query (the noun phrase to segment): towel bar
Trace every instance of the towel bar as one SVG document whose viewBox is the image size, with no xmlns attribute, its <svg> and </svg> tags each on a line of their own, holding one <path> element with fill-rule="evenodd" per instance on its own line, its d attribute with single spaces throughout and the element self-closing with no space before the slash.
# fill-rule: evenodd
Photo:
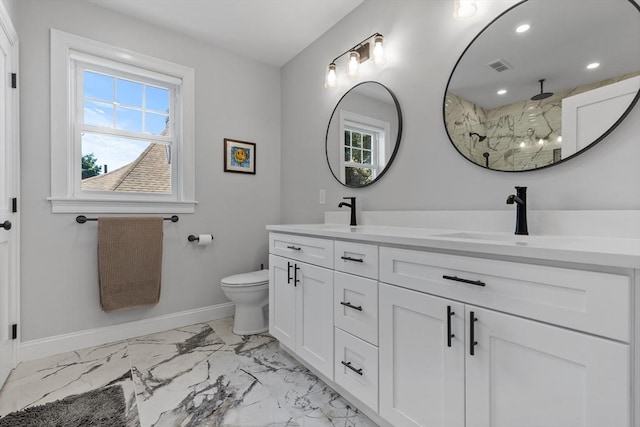
<svg viewBox="0 0 640 427">
<path fill-rule="evenodd" d="M 80 224 L 83 224 L 88 221 L 98 221 L 98 218 L 88 218 L 84 215 L 80 215 L 76 217 L 76 222 Z M 176 215 L 174 215 L 168 218 L 163 218 L 163 220 L 168 221 L 174 222 L 174 223 L 179 221 L 179 217 Z"/>
</svg>

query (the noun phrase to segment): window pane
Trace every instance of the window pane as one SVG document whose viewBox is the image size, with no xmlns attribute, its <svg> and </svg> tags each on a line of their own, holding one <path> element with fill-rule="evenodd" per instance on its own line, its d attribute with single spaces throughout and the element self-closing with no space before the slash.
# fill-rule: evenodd
<svg viewBox="0 0 640 427">
<path fill-rule="evenodd" d="M 116 129 L 137 132 L 142 132 L 142 112 L 139 110 L 135 110 L 127 108 L 118 107 L 116 110 Z"/>
<path fill-rule="evenodd" d="M 363 137 L 363 147 L 370 150 L 371 148 L 371 135 L 369 134 L 364 134 Z"/>
<path fill-rule="evenodd" d="M 171 180 L 170 147 L 165 145 L 87 132 L 82 135 L 82 189 L 86 191 L 131 192 L 171 194 Z"/>
<path fill-rule="evenodd" d="M 352 159 L 351 161 L 355 163 L 361 163 L 362 161 L 362 151 L 358 149 L 352 149 L 351 156 L 352 154 Z"/>
<path fill-rule="evenodd" d="M 351 144 L 351 135 L 350 131 L 345 131 L 345 146 L 350 146 Z"/>
<path fill-rule="evenodd" d="M 372 164 L 371 158 L 372 159 L 371 151 L 367 150 L 364 150 L 363 153 L 363 163 L 368 164 Z"/>
<path fill-rule="evenodd" d="M 353 132 L 352 135 L 352 145 L 355 147 L 362 147 L 362 135 L 359 133 Z"/>
<path fill-rule="evenodd" d="M 121 79 L 116 80 L 117 88 L 116 86 L 117 92 L 116 101 L 123 105 L 142 108 L 142 97 L 143 85 L 139 83 Z"/>
<path fill-rule="evenodd" d="M 168 122 L 168 115 L 157 114 L 153 113 L 145 113 L 145 131 L 154 135 L 169 135 Z"/>
<path fill-rule="evenodd" d="M 113 77 L 88 71 L 84 71 L 83 76 L 83 93 L 85 98 L 91 98 L 111 102 L 114 100 L 114 81 Z"/>
<path fill-rule="evenodd" d="M 346 185 L 355 186 L 359 186 L 367 184 L 371 182 L 372 178 L 372 170 L 368 168 L 361 168 L 345 167 L 346 177 Z"/>
<path fill-rule="evenodd" d="M 170 96 L 169 90 L 155 87 L 151 86 L 146 86 L 146 108 L 152 110 L 164 112 L 168 112 L 170 107 L 169 94 Z"/>
<path fill-rule="evenodd" d="M 344 156 L 344 160 L 348 162 L 351 161 L 351 151 L 349 147 L 345 147 Z"/>
<path fill-rule="evenodd" d="M 113 128 L 113 118 L 114 110 L 112 104 L 108 104 L 85 100 L 84 102 L 83 123 L 103 127 Z"/>
</svg>

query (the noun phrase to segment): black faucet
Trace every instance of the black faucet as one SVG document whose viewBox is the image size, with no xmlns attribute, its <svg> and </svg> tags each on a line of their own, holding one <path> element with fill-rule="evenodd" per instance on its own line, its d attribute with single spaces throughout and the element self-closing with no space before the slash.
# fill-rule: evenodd
<svg viewBox="0 0 640 427">
<path fill-rule="evenodd" d="M 339 203 L 338 207 L 340 208 L 344 206 L 345 206 L 349 207 L 351 211 L 350 226 L 357 226 L 356 219 L 356 198 L 354 197 L 343 197 L 343 199 L 347 200 L 351 200 L 351 203 L 341 202 Z"/>
<path fill-rule="evenodd" d="M 516 220 L 515 235 L 528 235 L 527 219 L 526 212 L 526 195 L 527 187 L 522 187 L 516 186 L 515 188 L 517 192 L 515 196 L 514 194 L 509 195 L 506 201 L 507 204 L 517 204 L 516 209 Z"/>
</svg>

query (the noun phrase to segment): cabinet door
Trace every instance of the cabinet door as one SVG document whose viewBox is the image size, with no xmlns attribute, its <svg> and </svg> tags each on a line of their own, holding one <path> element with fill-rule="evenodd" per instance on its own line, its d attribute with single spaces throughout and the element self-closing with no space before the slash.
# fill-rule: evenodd
<svg viewBox="0 0 640 427">
<path fill-rule="evenodd" d="M 294 276 L 297 281 L 296 292 L 296 353 L 323 374 L 333 380 L 333 360 L 334 352 L 333 329 L 333 271 L 323 268 L 298 262 L 294 268 Z"/>
<path fill-rule="evenodd" d="M 466 305 L 466 331 L 468 342 L 466 361 L 467 380 L 466 385 L 466 427 L 554 426 L 571 427 L 601 427 L 605 426 L 628 427 L 630 423 L 630 355 L 628 345 L 544 324 Z M 473 346 L 474 355 L 470 354 L 472 338 L 477 344 Z M 478 321 L 471 322 L 471 312 Z"/>
<path fill-rule="evenodd" d="M 413 291 L 380 283 L 379 288 L 379 355 L 380 415 L 396 427 L 410 426 L 441 427 L 464 427 L 464 305 Z M 449 333 L 453 334 L 450 347 L 448 337 Z"/>
<path fill-rule="evenodd" d="M 283 344 L 293 350 L 295 350 L 296 303 L 296 287 L 294 287 L 293 278 L 294 261 L 277 256 L 269 255 L 270 268 L 269 273 L 270 277 L 269 286 L 269 332 Z"/>
</svg>

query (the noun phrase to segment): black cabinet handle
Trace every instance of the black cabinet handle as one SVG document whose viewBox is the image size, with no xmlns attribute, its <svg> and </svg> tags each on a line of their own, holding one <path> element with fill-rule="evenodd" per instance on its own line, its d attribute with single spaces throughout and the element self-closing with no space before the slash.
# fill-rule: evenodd
<svg viewBox="0 0 640 427">
<path fill-rule="evenodd" d="M 470 313 L 470 343 L 469 341 L 470 347 L 470 354 L 472 357 L 475 353 L 474 348 L 478 343 L 475 339 L 475 330 L 474 323 L 479 319 L 475 318 L 475 314 L 472 310 Z"/>
<path fill-rule="evenodd" d="M 300 269 L 297 264 L 294 264 L 294 286 L 295 288 L 300 281 L 298 278 L 298 272 Z"/>
<path fill-rule="evenodd" d="M 342 364 L 353 371 L 360 375 L 363 375 L 363 370 L 362 368 L 358 369 L 354 368 L 351 364 L 351 362 L 349 362 L 341 361 L 341 365 Z"/>
<path fill-rule="evenodd" d="M 6 220 L 2 223 L 0 223 L 0 228 L 3 228 L 8 231 L 9 230 L 11 229 L 12 225 L 10 221 L 8 220 Z"/>
<path fill-rule="evenodd" d="M 450 347 L 452 346 L 452 340 L 455 336 L 455 335 L 451 333 L 451 318 L 455 313 L 452 309 L 448 304 L 447 309 L 447 346 Z"/>
<path fill-rule="evenodd" d="M 300 251 L 301 249 L 301 247 L 298 247 L 291 245 L 286 247 L 289 249 L 291 249 L 296 251 Z"/>
<path fill-rule="evenodd" d="M 342 259 L 346 261 L 350 261 L 362 263 L 363 261 L 363 259 L 354 258 L 347 256 L 341 256 L 341 260 Z"/>
<path fill-rule="evenodd" d="M 443 275 L 443 278 L 449 280 L 465 283 L 474 285 L 479 286 L 485 286 L 487 285 L 483 282 L 479 280 L 472 280 L 460 278 L 456 276 L 453 276 Z"/>
<path fill-rule="evenodd" d="M 291 268 L 293 265 L 289 262 L 287 262 L 288 267 L 287 268 L 287 284 L 290 284 L 292 279 L 291 272 Z"/>
<path fill-rule="evenodd" d="M 351 308 L 356 310 L 361 311 L 363 310 L 362 306 L 355 306 L 353 305 L 349 302 L 340 302 L 341 305 Z"/>
</svg>

